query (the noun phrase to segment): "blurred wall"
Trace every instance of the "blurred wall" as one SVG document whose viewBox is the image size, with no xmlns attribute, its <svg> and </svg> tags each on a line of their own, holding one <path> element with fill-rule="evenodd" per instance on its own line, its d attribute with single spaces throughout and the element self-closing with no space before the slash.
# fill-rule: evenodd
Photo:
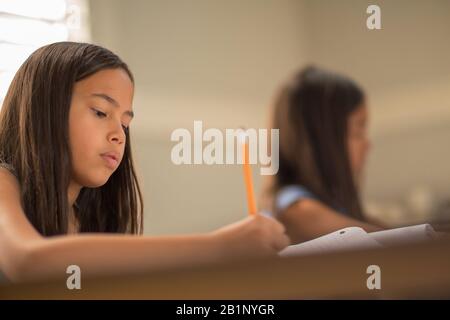
<svg viewBox="0 0 450 320">
<path fill-rule="evenodd" d="M 412 186 L 425 184 L 438 194 L 448 195 L 450 149 L 447 147 L 450 135 L 450 2 L 444 0 L 424 1 L 377 1 L 382 11 L 382 30 L 370 31 L 366 28 L 366 9 L 371 1 L 351 0 L 329 1 L 321 0 L 171 1 L 117 0 L 90 0 L 93 41 L 117 52 L 130 66 L 136 76 L 136 91 L 134 107 L 137 116 L 133 124 L 133 147 L 143 185 L 146 205 L 145 232 L 151 234 L 181 233 L 208 231 L 245 216 L 246 206 L 242 175 L 240 166 L 176 166 L 170 162 L 170 150 L 175 143 L 170 141 L 170 132 L 181 127 L 193 130 L 193 120 L 202 120 L 205 128 L 266 127 L 268 109 L 277 88 L 293 71 L 310 62 L 349 74 L 365 88 L 368 94 L 372 120 L 371 127 L 374 145 L 368 167 L 365 199 L 377 201 L 393 201 L 402 199 Z M 254 167 L 254 175 L 257 188 L 261 187 L 261 179 Z"/>
</svg>

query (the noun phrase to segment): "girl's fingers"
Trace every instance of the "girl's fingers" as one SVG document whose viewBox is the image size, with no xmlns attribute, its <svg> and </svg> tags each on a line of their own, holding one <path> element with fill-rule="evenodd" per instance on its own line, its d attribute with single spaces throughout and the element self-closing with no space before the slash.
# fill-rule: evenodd
<svg viewBox="0 0 450 320">
<path fill-rule="evenodd" d="M 275 242 L 274 245 L 276 252 L 278 252 L 290 245 L 290 240 L 288 236 L 283 233 L 281 236 L 277 237 Z"/>
</svg>

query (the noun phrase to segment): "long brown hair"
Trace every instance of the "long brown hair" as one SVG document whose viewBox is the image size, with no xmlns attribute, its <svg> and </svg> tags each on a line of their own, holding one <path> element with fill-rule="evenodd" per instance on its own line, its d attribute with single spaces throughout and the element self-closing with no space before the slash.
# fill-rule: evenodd
<svg viewBox="0 0 450 320">
<path fill-rule="evenodd" d="M 311 66 L 308 66 L 293 77 L 280 91 L 275 101 L 272 127 L 280 129 L 280 143 L 279 170 L 269 185 L 269 194 L 274 195 L 284 186 L 294 184 L 301 185 L 306 188 L 327 205 L 336 209 L 343 209 L 349 215 L 355 218 L 363 219 L 363 212 L 358 191 L 351 168 L 347 147 L 347 122 L 350 114 L 364 103 L 364 94 L 360 87 L 349 78 Z"/>
<path fill-rule="evenodd" d="M 69 146 L 69 111 L 73 88 L 75 83 L 103 69 L 115 69 L 120 68 L 126 71 L 134 84 L 133 76 L 128 67 L 118 56 L 106 49 L 92 44 L 69 42 L 59 42 L 39 48 L 26 60 L 17 72 L 9 88 L 0 113 L 0 163 L 5 163 L 12 169 L 20 184 L 22 205 L 27 218 L 42 235 L 49 236 L 67 233 L 69 212 L 68 195 L 71 167 L 71 152 Z M 80 232 L 97 232 L 142 233 L 143 201 L 133 163 L 130 141 L 130 132 L 126 130 L 126 144 L 123 159 L 118 168 L 103 186 L 96 188 L 83 188 L 76 201 L 75 212 Z"/>
</svg>

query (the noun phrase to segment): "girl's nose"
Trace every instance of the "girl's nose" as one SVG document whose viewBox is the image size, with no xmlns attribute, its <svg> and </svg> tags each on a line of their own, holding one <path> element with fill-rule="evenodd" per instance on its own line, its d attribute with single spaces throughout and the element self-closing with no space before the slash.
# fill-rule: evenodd
<svg viewBox="0 0 450 320">
<path fill-rule="evenodd" d="M 124 143 L 126 138 L 125 133 L 123 130 L 122 125 L 120 124 L 118 129 L 116 129 L 112 132 L 110 133 L 109 140 L 110 142 L 120 144 Z"/>
</svg>

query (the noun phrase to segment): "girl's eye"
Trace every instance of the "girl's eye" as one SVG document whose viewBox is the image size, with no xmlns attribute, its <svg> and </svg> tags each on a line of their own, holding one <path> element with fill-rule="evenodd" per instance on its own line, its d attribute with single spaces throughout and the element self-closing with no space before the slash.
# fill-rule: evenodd
<svg viewBox="0 0 450 320">
<path fill-rule="evenodd" d="M 107 115 L 107 114 L 94 108 L 91 108 L 96 115 L 97 117 L 102 118 L 106 117 Z M 122 126 L 122 127 L 125 133 L 128 133 L 129 128 L 127 126 L 123 125 Z"/>
<path fill-rule="evenodd" d="M 92 110 L 93 110 L 97 117 L 102 118 L 106 117 L 106 114 L 105 113 L 100 111 L 93 108 Z"/>
</svg>

